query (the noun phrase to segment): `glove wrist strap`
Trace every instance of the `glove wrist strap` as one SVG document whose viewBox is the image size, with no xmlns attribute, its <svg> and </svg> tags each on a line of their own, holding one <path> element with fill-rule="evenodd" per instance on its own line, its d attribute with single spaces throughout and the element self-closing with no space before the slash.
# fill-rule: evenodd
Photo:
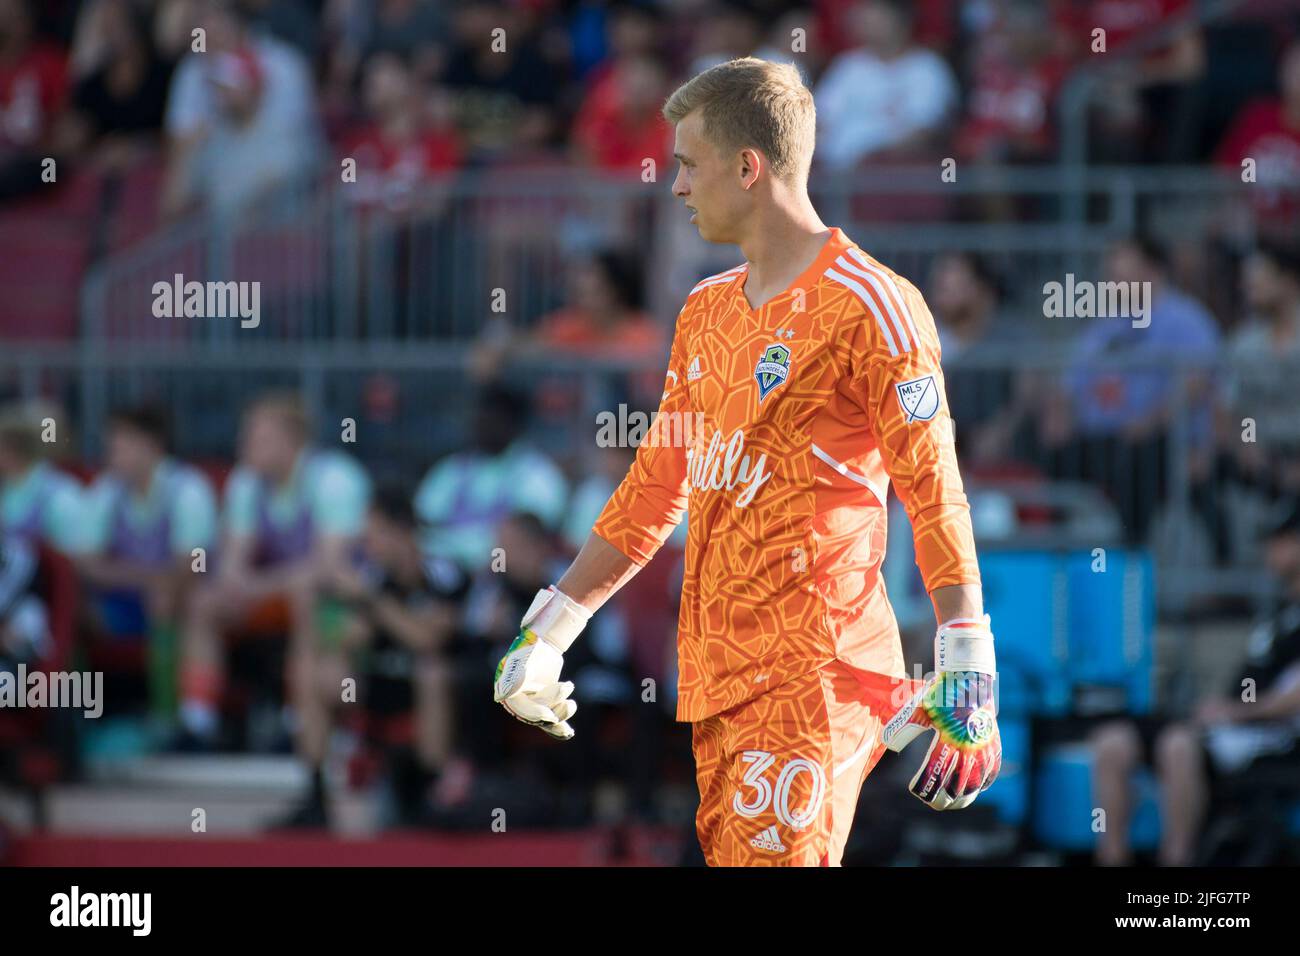
<svg viewBox="0 0 1300 956">
<path fill-rule="evenodd" d="M 524 616 L 521 626 L 536 632 L 538 639 L 552 646 L 562 654 L 566 652 L 584 628 L 591 616 L 591 612 L 558 590 L 555 585 L 539 591 L 528 611 Z"/>
<path fill-rule="evenodd" d="M 981 619 L 963 618 L 950 620 L 939 627 L 935 635 L 934 658 L 936 671 L 974 671 L 991 674 L 996 672 L 994 642 L 989 615 L 984 615 Z"/>
</svg>

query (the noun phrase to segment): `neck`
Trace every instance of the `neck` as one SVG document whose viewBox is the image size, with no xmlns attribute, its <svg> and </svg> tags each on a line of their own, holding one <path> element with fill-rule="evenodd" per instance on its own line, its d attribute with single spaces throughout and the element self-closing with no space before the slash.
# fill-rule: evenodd
<svg viewBox="0 0 1300 956">
<path fill-rule="evenodd" d="M 132 492 L 140 496 L 147 494 L 161 459 L 154 461 L 148 468 L 133 476 L 128 481 L 128 485 Z"/>
<path fill-rule="evenodd" d="M 830 235 L 830 230 L 822 221 L 804 192 L 783 202 L 779 200 L 756 211 L 738 243 L 749 265 L 749 278 L 746 283 L 747 288 L 761 290 L 772 287 L 782 288 L 796 277 L 814 261 Z"/>
</svg>

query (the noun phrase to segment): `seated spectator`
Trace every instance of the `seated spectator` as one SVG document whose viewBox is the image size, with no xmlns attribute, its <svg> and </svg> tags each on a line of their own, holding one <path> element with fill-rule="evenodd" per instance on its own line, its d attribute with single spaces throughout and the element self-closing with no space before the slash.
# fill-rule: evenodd
<svg viewBox="0 0 1300 956">
<path fill-rule="evenodd" d="M 147 17 L 128 0 L 99 0 L 83 8 L 77 27 L 77 44 L 73 51 L 74 81 L 69 108 L 60 121 L 59 138 L 60 148 L 73 156 L 91 155 L 95 166 L 108 171 L 124 171 L 158 145 L 172 65 L 160 59 L 153 51 Z"/>
<path fill-rule="evenodd" d="M 143 637 L 148 639 L 150 695 L 155 716 L 166 723 L 174 719 L 176 703 L 177 630 L 196 580 L 195 549 L 202 549 L 204 565 L 215 558 L 217 509 L 214 491 L 204 474 L 170 457 L 168 431 L 163 412 L 155 408 L 142 407 L 114 412 L 108 420 L 106 471 L 87 492 L 85 552 L 77 563 L 89 590 L 89 601 L 97 629 L 108 638 Z"/>
<path fill-rule="evenodd" d="M 454 686 L 445 654 L 458 629 L 460 609 L 468 581 L 452 562 L 422 554 L 409 492 L 399 487 L 385 487 L 372 500 L 363 537 L 364 567 L 336 566 L 326 586 L 349 608 L 349 620 L 339 647 L 323 651 L 316 660 L 315 694 L 306 702 L 312 712 L 299 715 L 302 721 L 328 730 L 340 706 L 342 680 L 359 672 L 350 664 L 359 663 L 363 681 L 359 697 L 370 715 L 383 717 L 415 712 L 415 765 L 399 794 L 399 812 L 403 823 L 423 822 L 431 805 L 455 801 L 469 784 L 467 765 L 453 753 L 457 717 L 453 708 Z M 321 826 L 329 820 L 320 789 L 315 787 L 289 820 L 296 825 Z"/>
<path fill-rule="evenodd" d="M 929 301 L 936 324 L 944 363 L 944 384 L 950 407 L 955 410 L 959 439 L 957 447 L 962 456 L 988 449 L 991 443 L 983 435 L 988 429 L 1004 426 L 1006 406 L 1012 398 L 1013 378 L 1009 364 L 1014 350 L 1025 342 L 1025 330 L 1012 323 L 1001 308 L 1002 292 L 1000 281 L 986 261 L 975 253 L 952 253 L 937 260 L 931 272 Z"/>
<path fill-rule="evenodd" d="M 1249 158 L 1255 162 L 1255 182 L 1246 188 L 1262 232 L 1293 241 L 1298 238 L 1296 224 L 1300 219 L 1300 40 L 1287 47 L 1279 66 L 1280 96 L 1259 99 L 1248 103 L 1238 114 L 1215 153 L 1215 162 L 1236 180 L 1242 178 L 1242 162 Z"/>
<path fill-rule="evenodd" d="M 315 170 L 319 144 L 312 80 L 308 65 L 297 51 L 275 39 L 250 33 L 242 13 L 228 0 L 214 0 L 204 6 L 202 25 L 206 32 L 206 52 L 188 54 L 178 65 L 171 82 L 165 124 L 169 145 L 163 201 L 164 214 L 174 217 L 196 206 L 226 218 L 254 208 L 282 192 L 307 185 Z"/>
<path fill-rule="evenodd" d="M 513 162 L 525 161 L 550 147 L 560 128 L 555 110 L 561 73 L 556 64 L 549 63 L 531 40 L 523 11 L 495 0 L 473 0 L 458 5 L 454 13 L 453 44 L 439 82 L 451 92 L 456 119 L 471 153 L 487 159 L 507 159 Z M 494 41 L 494 30 L 503 30 L 512 40 L 498 49 Z"/>
<path fill-rule="evenodd" d="M 13 407 L 0 413 L 0 530 L 32 543 L 44 543 L 70 556 L 80 553 L 84 548 L 84 512 L 83 491 L 77 479 L 57 469 L 45 459 L 49 445 L 42 441 L 42 423 L 29 408 Z"/>
<path fill-rule="evenodd" d="M 19 536 L 0 531 L 0 673 L 15 673 L 17 665 L 36 666 L 53 655 L 54 647 L 46 603 L 38 593 L 39 577 L 39 555 L 33 543 Z"/>
<path fill-rule="evenodd" d="M 562 427 L 599 410 L 614 409 L 620 401 L 639 407 L 656 407 L 662 390 L 662 363 L 669 347 L 663 328 L 645 311 L 641 263 L 633 256 L 608 248 L 587 257 L 573 258 L 567 276 L 568 304 L 541 317 L 532 333 L 522 337 L 503 322 L 487 331 L 474 356 L 475 373 L 483 380 L 494 379 L 511 360 L 534 359 L 548 354 L 647 363 L 646 370 L 595 395 L 587 391 L 584 397 L 596 407 L 584 407 L 583 385 L 567 373 L 540 374 L 532 380 L 542 416 Z"/>
<path fill-rule="evenodd" d="M 1099 130 L 1093 140 L 1097 161 L 1116 163 L 1149 162 L 1171 164 L 1188 163 L 1198 159 L 1201 114 L 1200 85 L 1206 71 L 1205 42 L 1193 0 L 1152 0 L 1146 3 L 1129 0 L 1087 0 L 1053 5 L 1062 31 L 1074 40 L 1075 57 L 1090 61 L 1102 69 L 1102 86 L 1093 98 Z M 1106 46 L 1104 55 L 1092 52 L 1093 30 L 1103 30 Z M 1163 30 L 1163 39 L 1155 40 L 1154 35 Z"/>
<path fill-rule="evenodd" d="M 1073 348 L 1073 356 L 1063 378 L 1062 403 L 1045 411 L 1039 434 L 1049 452 L 1049 470 L 1055 478 L 1081 478 L 1099 483 L 1117 505 L 1131 543 L 1143 542 L 1157 506 L 1166 499 L 1169 431 L 1177 421 L 1184 428 L 1195 503 L 1221 548 L 1223 543 L 1216 511 L 1209 497 L 1213 428 L 1209 364 L 1217 357 L 1219 328 L 1202 304 L 1171 285 L 1164 248 L 1145 237 L 1122 240 L 1111 248 L 1107 261 L 1107 280 L 1149 290 L 1149 326 L 1134 326 L 1132 301 L 1127 315 L 1063 320 L 1085 322 Z"/>
<path fill-rule="evenodd" d="M 1133 862 L 1128 833 L 1134 807 L 1129 781 L 1140 760 L 1154 765 L 1160 783 L 1161 835 L 1157 862 L 1167 866 L 1192 865 L 1215 784 L 1229 778 L 1240 778 L 1268 765 L 1292 768 L 1300 775 L 1300 505 L 1288 502 L 1279 521 L 1266 534 L 1266 566 L 1282 587 L 1282 606 L 1253 631 L 1242 668 L 1222 696 L 1205 698 L 1188 721 L 1126 720 L 1108 723 L 1096 730 L 1090 740 L 1095 752 L 1094 791 L 1108 818 L 1095 849 L 1098 864 L 1123 865 Z"/>
<path fill-rule="evenodd" d="M 41 189 L 42 162 L 52 151 L 54 122 L 64 103 L 67 83 L 66 55 L 63 50 L 37 37 L 34 11 L 29 0 L 0 0 L 0 202 Z"/>
<path fill-rule="evenodd" d="M 526 510 L 538 516 L 548 528 L 555 528 L 561 520 L 568 494 L 567 482 L 552 460 L 523 439 L 530 410 L 528 398 L 499 384 L 485 387 L 478 397 L 472 431 L 475 447 L 447 456 L 430 469 L 415 492 L 415 509 L 425 530 L 424 541 L 425 553 L 449 557 L 470 575 L 489 567 L 499 544 L 495 537 L 497 525 L 511 512 Z"/>
<path fill-rule="evenodd" d="M 695 75 L 727 61 L 753 55 L 762 41 L 762 25 L 756 13 L 746 5 L 732 2 L 719 2 L 704 5 L 692 24 L 690 35 L 693 41 L 686 75 Z"/>
<path fill-rule="evenodd" d="M 1034 0 L 1014 0 L 1005 7 L 1004 15 L 984 38 L 971 72 L 971 87 L 965 119 L 957 134 L 957 154 L 959 158 L 988 163 L 1040 163 L 1051 156 L 1055 148 L 1054 102 L 1069 65 L 1044 38 L 1053 28 L 1046 7 Z"/>
<path fill-rule="evenodd" d="M 869 0 L 852 12 L 853 32 L 860 46 L 833 59 L 814 89 L 818 123 L 816 161 L 827 170 L 850 170 L 868 159 L 918 158 L 927 155 L 943 134 L 957 104 L 957 85 L 949 65 L 936 53 L 914 43 L 909 5 L 899 0 Z"/>
<path fill-rule="evenodd" d="M 1300 494 L 1300 353 L 1300 254 L 1293 248 L 1265 243 L 1245 261 L 1244 290 L 1252 318 L 1233 335 L 1228 345 L 1228 368 L 1224 400 L 1227 417 L 1223 430 L 1226 446 L 1234 458 L 1238 474 L 1271 498 L 1281 494 Z M 1242 441 L 1244 418 L 1254 420 L 1255 441 Z"/>
<path fill-rule="evenodd" d="M 667 169 L 671 161 L 673 136 L 661 113 L 663 102 L 669 93 L 668 76 L 660 62 L 650 56 L 634 55 L 615 62 L 604 76 L 589 88 L 574 120 L 571 134 L 575 163 L 603 172 L 642 176 L 646 159 L 654 161 L 657 169 Z"/>
<path fill-rule="evenodd" d="M 253 402 L 245 412 L 241 430 L 239 463 L 226 485 L 220 558 L 191 600 L 182 635 L 180 679 L 182 733 L 176 743 L 185 749 L 211 749 L 219 740 L 219 707 L 225 687 L 226 638 L 234 635 L 289 636 L 287 676 L 290 701 L 298 715 L 312 713 L 308 698 L 321 641 L 338 640 L 338 608 L 324 599 L 328 584 L 353 558 L 363 527 L 370 490 L 367 474 L 355 460 L 341 452 L 315 448 L 310 444 L 311 427 L 299 401 L 293 395 L 267 395 Z M 323 728 L 299 719 L 297 746 L 313 770 L 313 786 L 320 788 L 320 766 L 327 738 Z"/>
<path fill-rule="evenodd" d="M 379 202 L 393 211 L 429 205 L 429 190 L 420 191 L 421 185 L 460 165 L 460 144 L 447 116 L 433 108 L 446 98 L 436 89 L 432 97 L 421 87 L 409 66 L 394 53 L 376 54 L 365 66 L 363 94 L 367 123 L 344 139 L 343 153 L 357 161 L 357 182 L 348 186 L 347 195 L 362 202 Z"/>
</svg>

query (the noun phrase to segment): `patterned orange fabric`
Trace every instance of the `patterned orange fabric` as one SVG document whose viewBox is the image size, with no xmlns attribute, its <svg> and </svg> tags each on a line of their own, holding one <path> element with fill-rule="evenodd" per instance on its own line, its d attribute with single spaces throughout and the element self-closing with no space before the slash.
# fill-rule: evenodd
<svg viewBox="0 0 1300 956">
<path fill-rule="evenodd" d="M 968 510 L 957 466 L 933 320 L 916 288 L 860 250 L 837 228 L 817 258 L 785 291 L 754 311 L 743 294 L 746 264 L 702 281 L 693 289 L 677 320 L 664 393 L 656 420 L 626 477 L 609 501 L 592 530 L 639 564 L 647 563 L 689 507 L 686 564 L 679 623 L 679 720 L 695 721 L 726 710 L 836 659 L 889 676 L 904 673 L 896 623 L 879 572 L 885 549 L 887 485 L 891 480 L 913 523 L 917 560 L 928 589 L 980 582 Z"/>
<path fill-rule="evenodd" d="M 700 801 L 695 824 L 707 864 L 714 866 L 839 866 L 853 820 L 863 782 L 882 757 L 881 726 L 920 682 L 858 671 L 837 660 L 727 712 L 696 722 L 692 728 Z"/>
</svg>

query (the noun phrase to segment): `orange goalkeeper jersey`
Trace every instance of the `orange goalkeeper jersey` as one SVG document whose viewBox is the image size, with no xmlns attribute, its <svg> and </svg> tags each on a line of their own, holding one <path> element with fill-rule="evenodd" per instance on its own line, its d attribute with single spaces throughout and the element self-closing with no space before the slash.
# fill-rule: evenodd
<svg viewBox="0 0 1300 956">
<path fill-rule="evenodd" d="M 905 677 L 897 626 L 880 574 L 886 539 L 886 492 L 891 480 L 912 522 L 917 558 L 927 589 L 980 582 L 967 504 L 958 470 L 933 321 L 917 288 L 858 249 L 838 228 L 813 263 L 788 289 L 754 311 L 743 294 L 746 263 L 699 282 L 678 315 L 661 406 L 633 465 L 595 523 L 594 532 L 640 565 L 648 562 L 687 510 L 689 515 L 679 632 L 679 721 L 697 721 L 732 707 L 836 659 L 866 670 Z"/>
</svg>

